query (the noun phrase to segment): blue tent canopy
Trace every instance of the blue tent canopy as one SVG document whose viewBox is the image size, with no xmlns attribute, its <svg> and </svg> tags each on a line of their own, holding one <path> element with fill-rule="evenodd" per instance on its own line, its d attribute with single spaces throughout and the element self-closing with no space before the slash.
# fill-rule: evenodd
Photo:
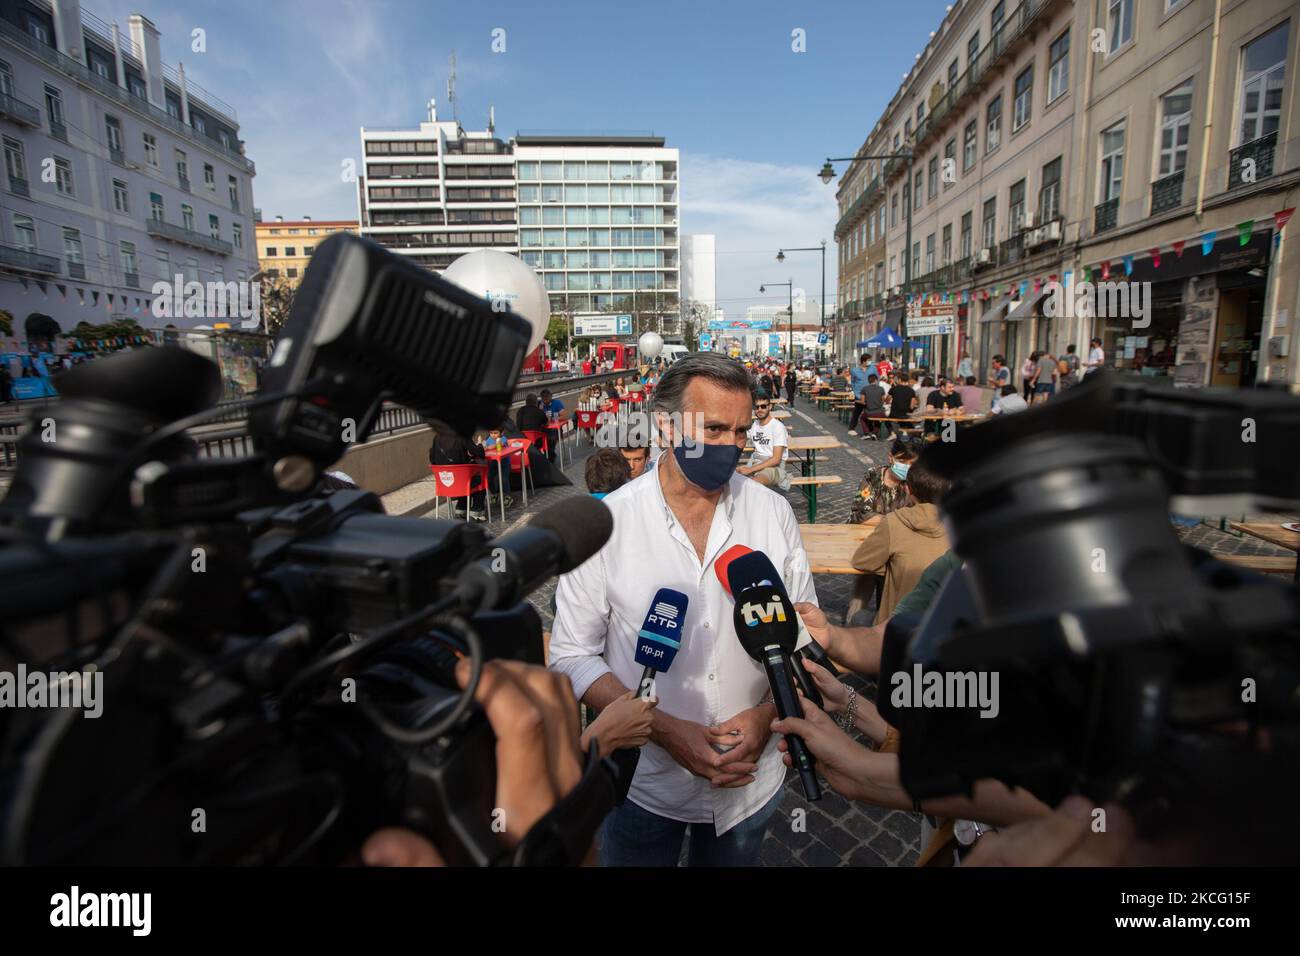
<svg viewBox="0 0 1300 956">
<path fill-rule="evenodd" d="M 859 347 L 873 348 L 896 349 L 901 347 L 903 343 L 902 340 L 892 328 L 885 327 L 880 333 L 868 340 L 865 344 Z"/>
</svg>

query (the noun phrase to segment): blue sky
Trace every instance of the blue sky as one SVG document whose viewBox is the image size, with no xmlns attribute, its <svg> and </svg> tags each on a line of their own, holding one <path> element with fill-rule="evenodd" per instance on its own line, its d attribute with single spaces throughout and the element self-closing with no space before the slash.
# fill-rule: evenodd
<svg viewBox="0 0 1300 956">
<path fill-rule="evenodd" d="M 449 53 L 457 52 L 458 115 L 466 127 L 483 128 L 490 104 L 495 106 L 498 133 L 507 136 L 521 130 L 654 131 L 682 150 L 682 231 L 717 234 L 719 298 L 729 314 L 743 314 L 745 305 L 784 300 L 785 295 L 758 296 L 759 283 L 791 279 L 815 298 L 822 278 L 815 252 L 775 262 L 777 247 L 828 244 L 827 289 L 834 290 L 834 184 L 825 187 L 814 176 L 825 156 L 852 154 L 943 17 L 946 0 L 842 0 L 802 5 L 762 0 L 499 2 L 418 3 L 411 0 L 166 0 L 88 0 L 86 9 L 125 28 L 131 12 L 145 13 L 163 33 L 163 57 L 237 109 L 249 156 L 258 164 L 253 197 L 265 216 L 342 218 L 356 215 L 355 187 L 340 177 L 343 159 L 359 160 L 359 126 L 416 126 L 434 96 L 444 117 Z M 206 31 L 206 53 L 190 50 L 193 29 Z M 805 30 L 806 53 L 792 52 L 792 30 Z M 493 29 L 504 29 L 505 52 L 492 53 Z"/>
</svg>

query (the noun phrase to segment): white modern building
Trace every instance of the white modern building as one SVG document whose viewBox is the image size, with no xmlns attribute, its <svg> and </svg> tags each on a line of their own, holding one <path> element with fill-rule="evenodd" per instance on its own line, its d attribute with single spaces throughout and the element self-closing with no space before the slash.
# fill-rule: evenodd
<svg viewBox="0 0 1300 956">
<path fill-rule="evenodd" d="M 0 4 L 0 127 L 4 156 L 4 178 L 0 182 L 0 307 L 14 315 L 15 335 L 23 339 L 27 316 L 50 315 L 66 333 L 79 323 L 132 319 L 144 327 L 211 325 L 222 317 L 212 314 L 159 318 L 151 313 L 155 282 L 226 282 L 250 279 L 257 269 L 252 217 L 254 164 L 244 154 L 235 110 L 162 61 L 160 33 L 144 15 L 132 15 L 128 33 L 82 9 L 78 0 L 21 0 Z"/>
<path fill-rule="evenodd" d="M 492 122 L 485 131 L 466 131 L 457 120 L 438 120 L 435 101 L 428 102 L 428 120 L 413 128 L 364 127 L 360 130 L 365 173 L 357 178 L 360 233 L 430 268 L 440 271 L 461 255 L 479 248 L 491 248 L 514 254 L 519 251 L 516 200 L 515 161 L 511 146 L 496 137 Z"/>
<path fill-rule="evenodd" d="M 522 259 L 541 273 L 555 312 L 618 312 L 657 316 L 670 323 L 678 317 L 680 246 L 678 231 L 679 151 L 655 136 L 519 135 L 513 141 L 518 178 L 519 241 Z"/>
<path fill-rule="evenodd" d="M 709 316 L 716 310 L 716 237 L 711 234 L 694 234 L 681 237 L 681 268 L 682 300 L 686 306 L 699 305 L 704 315 Z"/>
</svg>

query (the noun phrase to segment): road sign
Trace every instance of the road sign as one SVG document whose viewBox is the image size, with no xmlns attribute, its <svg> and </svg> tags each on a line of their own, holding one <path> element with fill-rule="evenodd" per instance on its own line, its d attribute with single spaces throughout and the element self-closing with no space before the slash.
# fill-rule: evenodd
<svg viewBox="0 0 1300 956">
<path fill-rule="evenodd" d="M 574 313 L 574 338 L 593 337 L 628 336 L 632 335 L 632 316 L 628 314 L 620 314 L 614 315 L 594 313 Z"/>
<path fill-rule="evenodd" d="M 947 335 L 953 333 L 956 317 L 956 305 L 951 303 L 943 303 L 927 305 L 914 304 L 908 307 L 907 324 L 908 336 Z"/>
</svg>

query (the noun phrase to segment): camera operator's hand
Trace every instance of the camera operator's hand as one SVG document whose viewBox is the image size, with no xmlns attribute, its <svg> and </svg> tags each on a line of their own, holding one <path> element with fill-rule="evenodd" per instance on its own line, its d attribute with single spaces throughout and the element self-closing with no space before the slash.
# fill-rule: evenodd
<svg viewBox="0 0 1300 956">
<path fill-rule="evenodd" d="M 577 702 L 568 678 L 542 668 L 511 661 L 486 661 L 474 698 L 484 709 L 496 738 L 497 782 L 496 807 L 502 814 L 504 845 L 514 848 L 537 821 L 580 781 L 582 773 Z M 362 860 L 369 865 L 392 866 L 434 866 L 443 864 L 439 855 L 427 838 L 408 830 L 389 828 L 374 833 L 362 848 Z M 471 667 L 465 659 L 456 668 L 456 679 L 463 689 L 468 683 Z"/>
<path fill-rule="evenodd" d="M 801 737 L 816 760 L 818 772 L 836 792 L 851 799 L 859 799 L 861 788 L 859 781 L 868 777 L 867 759 L 871 756 L 870 752 L 842 731 L 828 714 L 801 696 L 804 718 L 789 717 L 772 721 L 771 731 L 785 735 L 796 735 Z M 793 763 L 788 751 L 788 742 L 784 738 L 777 743 L 787 767 L 792 767 Z"/>
<path fill-rule="evenodd" d="M 1105 832 L 1093 832 L 1094 804 L 1084 797 L 1074 796 L 1064 801 L 1054 812 L 1033 818 L 982 837 L 964 862 L 963 866 L 1117 866 L 1126 863 L 1136 843 L 1136 834 L 1132 818 L 1120 807 L 1111 804 L 1105 807 Z"/>
<path fill-rule="evenodd" d="M 605 757 L 617 750 L 640 747 L 648 741 L 653 719 L 653 708 L 657 706 L 657 698 L 640 698 L 634 690 L 629 690 L 604 708 L 583 734 L 582 744 L 585 751 L 593 739 L 599 743 L 601 757 Z"/>
</svg>

